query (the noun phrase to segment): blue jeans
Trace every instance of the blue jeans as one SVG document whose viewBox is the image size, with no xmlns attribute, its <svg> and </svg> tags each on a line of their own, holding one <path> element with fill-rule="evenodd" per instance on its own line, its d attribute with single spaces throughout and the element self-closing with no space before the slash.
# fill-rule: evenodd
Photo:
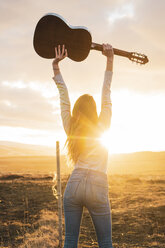
<svg viewBox="0 0 165 248">
<path fill-rule="evenodd" d="M 83 211 L 83 207 L 87 208 L 92 219 L 96 232 L 98 243 L 100 248 L 113 248 L 112 244 L 111 231 L 111 218 L 110 205 L 108 195 L 108 180 L 107 175 L 101 172 L 96 171 L 88 169 L 79 168 L 75 168 L 72 173 L 65 188 L 63 204 L 64 208 L 65 224 L 65 241 L 64 248 L 77 248 L 81 220 Z"/>
</svg>

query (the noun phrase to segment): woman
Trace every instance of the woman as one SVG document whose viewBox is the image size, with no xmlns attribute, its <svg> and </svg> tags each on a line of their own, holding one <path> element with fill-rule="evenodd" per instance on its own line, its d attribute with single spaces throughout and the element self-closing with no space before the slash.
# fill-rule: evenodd
<svg viewBox="0 0 165 248">
<path fill-rule="evenodd" d="M 107 161 L 108 157 L 108 151 L 101 144 L 99 140 L 101 133 L 110 127 L 111 116 L 112 114 L 110 95 L 111 91 L 110 91 L 113 67 L 113 49 L 111 45 L 107 44 L 103 44 L 103 50 L 102 54 L 107 57 L 106 71 L 105 72 L 102 93 L 101 111 L 99 117 L 97 116 L 96 104 L 92 96 L 86 94 L 79 97 L 75 104 L 71 115 L 70 107 L 70 103 L 67 88 L 60 72 L 59 63 L 62 60 L 67 56 L 67 51 L 64 46 L 55 48 L 55 58 L 52 64 L 53 66 L 54 76 L 53 78 L 59 90 L 60 98 L 61 114 L 64 128 L 67 135 L 67 141 L 68 155 L 70 159 L 74 164 L 74 169 L 68 181 L 64 194 L 64 201 L 63 201 L 65 221 L 65 241 L 64 248 L 77 248 L 80 226 L 83 210 L 83 206 L 87 208 L 89 212 L 96 230 L 97 238 L 100 248 L 112 248 L 111 227 L 111 217 L 109 200 L 108 195 Z"/>
</svg>

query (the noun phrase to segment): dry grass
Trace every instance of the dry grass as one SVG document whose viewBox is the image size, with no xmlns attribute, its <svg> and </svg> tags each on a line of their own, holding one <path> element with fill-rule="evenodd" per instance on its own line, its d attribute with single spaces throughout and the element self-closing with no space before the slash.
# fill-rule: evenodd
<svg viewBox="0 0 165 248">
<path fill-rule="evenodd" d="M 53 195 L 52 188 L 52 177 L 48 176 L 40 178 L 33 177 L 32 175 L 26 177 L 15 175 L 11 175 L 8 177 L 1 177 L 0 184 L 0 247 L 9 247 L 32 248 L 39 247 L 58 247 L 57 218 L 57 201 Z M 109 177 L 109 195 L 111 204 L 112 212 L 113 243 L 115 248 L 143 248 L 141 247 L 163 248 L 165 237 L 164 231 L 165 221 L 165 192 L 164 188 L 165 184 L 165 176 L 144 176 L 114 175 Z M 81 227 L 79 241 L 79 248 L 94 247 L 98 247 L 94 228 L 90 217 L 85 207 Z M 67 177 L 62 177 L 62 194 L 67 181 Z M 63 220 L 63 239 L 64 237 L 64 218 Z"/>
<path fill-rule="evenodd" d="M 38 228 L 32 233 L 31 234 L 27 233 L 25 235 L 23 244 L 18 247 L 23 248 L 32 248 L 30 247 L 37 248 L 41 248 L 41 247 L 45 248 L 49 247 L 51 248 L 58 247 L 59 242 L 58 241 L 58 217 L 56 213 L 50 211 L 44 210 L 41 211 L 41 216 L 38 222 L 37 221 Z"/>
</svg>

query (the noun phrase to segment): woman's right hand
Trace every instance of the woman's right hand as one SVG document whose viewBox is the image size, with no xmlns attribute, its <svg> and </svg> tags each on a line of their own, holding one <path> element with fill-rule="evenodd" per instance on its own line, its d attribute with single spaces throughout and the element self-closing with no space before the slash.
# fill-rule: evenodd
<svg viewBox="0 0 165 248">
<path fill-rule="evenodd" d="M 106 57 L 111 59 L 112 60 L 113 60 L 114 54 L 112 45 L 108 44 L 103 44 L 103 49 L 102 54 L 106 56 Z"/>
<path fill-rule="evenodd" d="M 113 47 L 109 44 L 103 44 L 103 49 L 102 54 L 107 57 L 107 61 L 106 70 L 109 71 L 113 71 L 113 64 L 114 54 Z"/>
<path fill-rule="evenodd" d="M 58 49 L 56 46 L 55 49 L 55 58 L 52 63 L 53 69 L 58 66 L 58 63 L 66 57 L 68 56 L 67 51 L 67 49 L 65 49 L 65 45 L 62 46 L 62 53 L 61 50 L 60 45 L 58 45 Z"/>
</svg>

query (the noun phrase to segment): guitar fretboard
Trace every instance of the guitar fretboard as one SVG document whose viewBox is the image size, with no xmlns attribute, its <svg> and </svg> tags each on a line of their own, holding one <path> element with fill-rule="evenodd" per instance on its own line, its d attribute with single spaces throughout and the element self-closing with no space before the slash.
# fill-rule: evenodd
<svg viewBox="0 0 165 248">
<path fill-rule="evenodd" d="M 117 55 L 127 57 L 129 58 L 130 56 L 130 52 L 129 52 L 122 50 L 114 48 L 113 47 L 114 54 Z M 91 49 L 94 50 L 103 51 L 103 49 L 102 45 L 96 43 L 92 43 L 91 45 Z"/>
</svg>

